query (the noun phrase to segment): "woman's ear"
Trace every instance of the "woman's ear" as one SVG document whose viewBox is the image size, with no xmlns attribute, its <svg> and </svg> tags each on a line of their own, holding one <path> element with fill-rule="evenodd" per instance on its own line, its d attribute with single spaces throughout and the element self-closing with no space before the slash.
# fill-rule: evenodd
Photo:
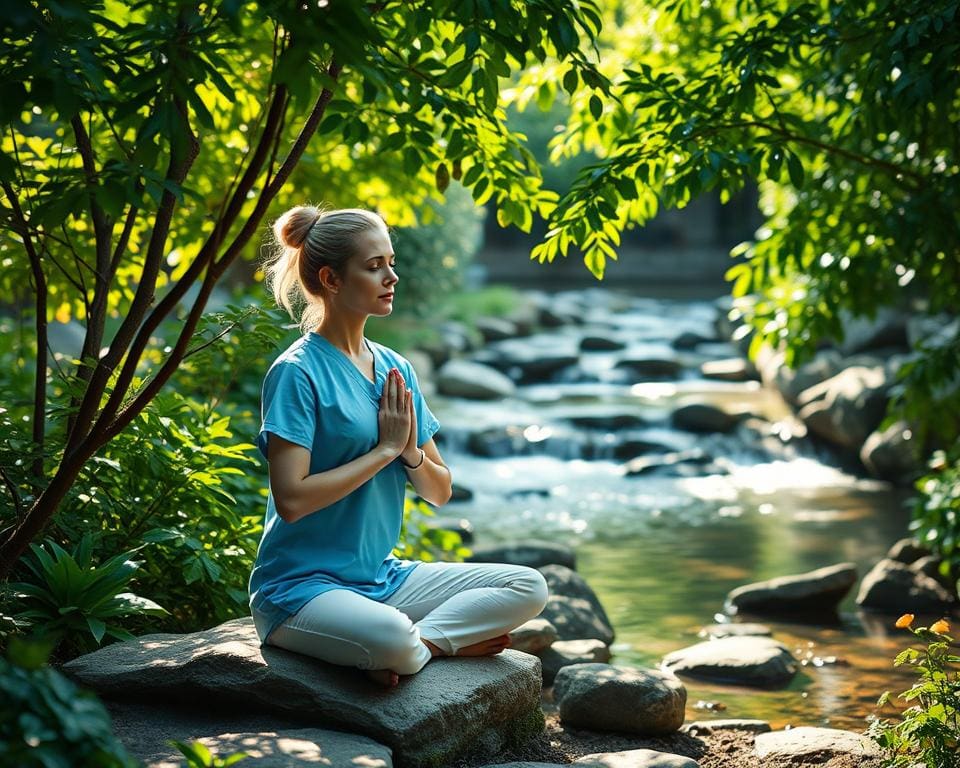
<svg viewBox="0 0 960 768">
<path fill-rule="evenodd" d="M 340 285 L 340 278 L 332 268 L 328 266 L 322 266 L 318 273 L 320 283 L 324 289 L 334 293 L 338 293 Z"/>
</svg>

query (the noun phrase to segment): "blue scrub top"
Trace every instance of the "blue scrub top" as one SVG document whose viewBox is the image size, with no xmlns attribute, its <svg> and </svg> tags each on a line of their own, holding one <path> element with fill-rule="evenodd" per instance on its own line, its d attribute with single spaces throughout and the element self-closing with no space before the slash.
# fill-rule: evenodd
<svg viewBox="0 0 960 768">
<path fill-rule="evenodd" d="M 399 541 L 407 476 L 399 457 L 342 500 L 289 524 L 277 512 L 272 492 L 268 495 L 263 534 L 249 582 L 250 605 L 261 643 L 286 619 L 318 595 L 335 588 L 345 588 L 381 602 L 401 585 L 419 561 L 400 561 L 390 553 Z M 411 364 L 395 351 L 374 342 L 368 342 L 374 356 L 375 382 L 370 382 L 344 354 L 321 335 L 311 331 L 296 341 L 273 362 L 264 379 L 261 404 L 262 424 L 256 443 L 265 458 L 271 433 L 310 450 L 310 474 L 316 474 L 344 464 L 371 451 L 379 441 L 378 413 L 383 385 L 390 368 L 398 367 L 413 395 L 418 425 L 418 446 L 426 443 L 440 426 L 425 402 Z"/>
</svg>

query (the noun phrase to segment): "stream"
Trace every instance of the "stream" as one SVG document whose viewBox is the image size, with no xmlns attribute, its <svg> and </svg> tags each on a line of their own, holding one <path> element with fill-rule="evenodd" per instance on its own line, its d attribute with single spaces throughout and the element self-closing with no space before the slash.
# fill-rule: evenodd
<svg viewBox="0 0 960 768">
<path fill-rule="evenodd" d="M 597 593 L 616 631 L 612 663 L 655 667 L 666 653 L 699 642 L 698 629 L 715 621 L 737 620 L 722 614 L 726 592 L 743 584 L 852 560 L 862 576 L 906 530 L 909 518 L 903 490 L 841 471 L 802 436 L 803 430 L 778 394 L 754 381 L 719 381 L 702 377 L 700 363 L 739 356 L 735 346 L 716 337 L 717 304 L 711 300 L 636 298 L 604 289 L 552 293 L 548 299 L 574 311 L 582 320 L 527 337 L 488 343 L 481 354 L 570 355 L 577 360 L 542 381 L 518 385 L 515 396 L 493 402 L 432 395 L 430 404 L 441 423 L 441 450 L 457 484 L 474 492 L 471 500 L 447 504 L 438 515 L 465 518 L 474 526 L 476 545 L 533 537 L 562 543 L 576 550 L 578 570 Z M 840 623 L 829 627 L 761 619 L 802 665 L 789 688 L 774 691 L 706 683 L 687 678 L 688 721 L 716 718 L 759 718 L 776 728 L 808 724 L 863 731 L 881 692 L 908 688 L 912 676 L 891 666 L 908 637 L 892 629 L 895 617 L 865 614 L 856 609 L 854 588 L 840 606 Z M 702 451 L 708 458 L 680 473 L 626 475 L 625 431 L 596 428 L 611 416 L 629 424 L 629 439 L 675 451 Z M 672 428 L 669 416 L 676 407 L 692 403 L 711 404 L 744 416 L 743 425 L 730 433 L 700 434 Z M 616 365 L 624 359 L 667 360 L 681 364 L 674 375 L 650 379 Z M 624 348 L 580 352 L 580 342 L 586 336 L 606 338 Z M 672 345 L 683 332 L 705 339 L 691 348 L 679 350 Z"/>
</svg>

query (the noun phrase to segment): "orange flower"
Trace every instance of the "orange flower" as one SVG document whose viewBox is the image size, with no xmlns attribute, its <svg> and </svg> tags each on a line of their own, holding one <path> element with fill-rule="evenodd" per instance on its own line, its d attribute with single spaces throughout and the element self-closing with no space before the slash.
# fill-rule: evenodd
<svg viewBox="0 0 960 768">
<path fill-rule="evenodd" d="M 950 625 L 945 619 L 941 619 L 931 625 L 930 630 L 938 634 L 946 634 L 950 632 Z"/>
<path fill-rule="evenodd" d="M 914 614 L 908 614 L 903 615 L 896 621 L 895 626 L 902 629 L 909 628 L 914 620 Z"/>
</svg>

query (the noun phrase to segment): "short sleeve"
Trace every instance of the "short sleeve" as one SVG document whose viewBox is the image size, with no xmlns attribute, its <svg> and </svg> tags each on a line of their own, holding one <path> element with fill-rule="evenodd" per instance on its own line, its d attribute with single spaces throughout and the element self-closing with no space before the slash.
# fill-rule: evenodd
<svg viewBox="0 0 960 768">
<path fill-rule="evenodd" d="M 420 447 L 429 440 L 440 429 L 440 424 L 428 406 L 423 396 L 415 370 L 409 361 L 405 361 L 407 370 L 405 376 L 413 395 L 417 419 L 418 431 L 417 443 Z"/>
<path fill-rule="evenodd" d="M 318 406 L 317 395 L 306 372 L 300 366 L 287 362 L 280 362 L 271 367 L 264 380 L 261 403 L 262 423 L 257 442 L 258 447 L 266 459 L 268 436 L 271 433 L 312 451 L 317 424 Z"/>
</svg>

